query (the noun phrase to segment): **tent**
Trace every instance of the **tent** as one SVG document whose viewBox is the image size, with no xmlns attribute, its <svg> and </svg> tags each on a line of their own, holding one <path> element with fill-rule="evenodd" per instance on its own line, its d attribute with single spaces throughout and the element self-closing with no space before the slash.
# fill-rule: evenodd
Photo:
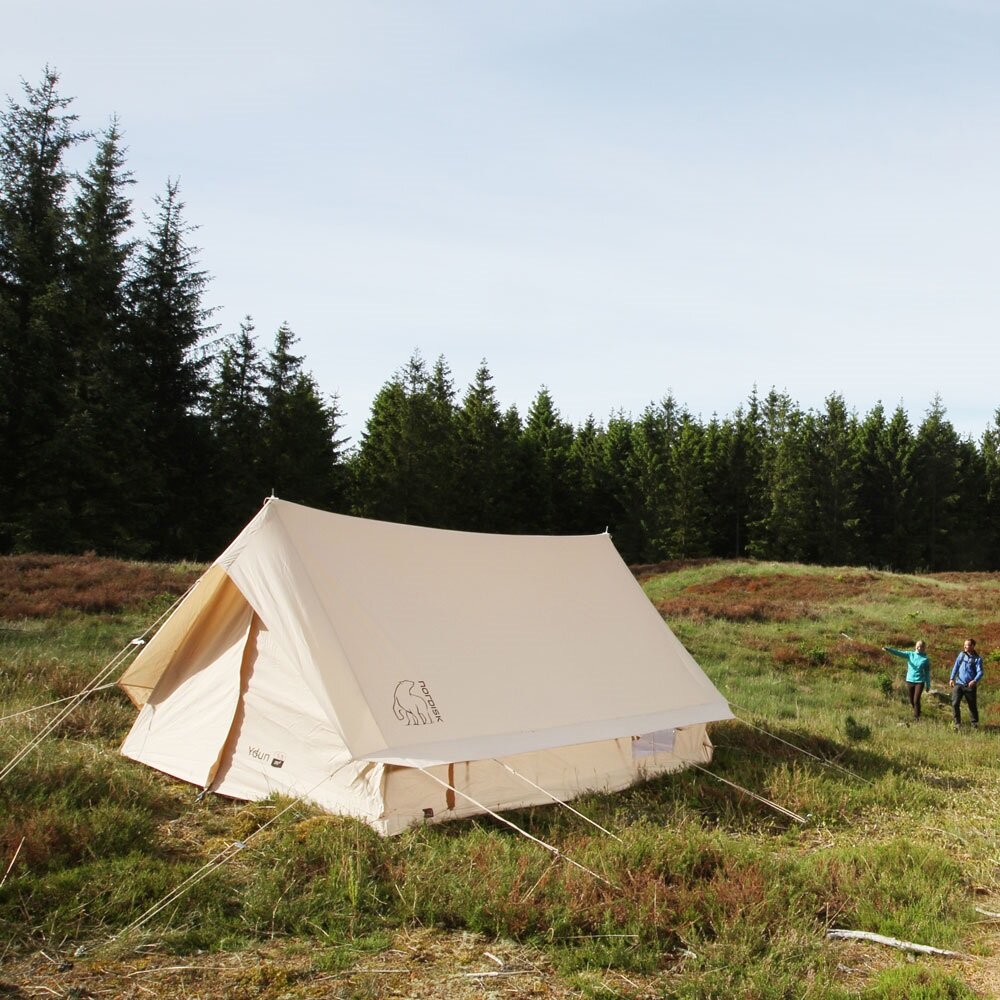
<svg viewBox="0 0 1000 1000">
<path fill-rule="evenodd" d="M 440 530 L 343 516 L 272 498 L 208 570 L 124 673 L 119 683 L 140 711 L 121 749 L 124 755 L 224 796 L 255 801 L 276 792 L 310 800 L 332 812 L 359 817 L 387 835 L 413 824 L 566 799 L 589 790 L 617 790 L 641 778 L 712 758 L 705 723 L 732 717 L 726 702 L 655 611 L 607 536 L 512 536 Z"/>
</svg>

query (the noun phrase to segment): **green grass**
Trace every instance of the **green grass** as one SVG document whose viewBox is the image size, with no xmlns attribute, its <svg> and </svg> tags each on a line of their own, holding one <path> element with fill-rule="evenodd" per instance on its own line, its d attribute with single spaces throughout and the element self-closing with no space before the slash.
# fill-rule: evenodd
<svg viewBox="0 0 1000 1000">
<path fill-rule="evenodd" d="M 714 772 L 807 818 L 802 826 L 734 788 L 695 770 L 664 776 L 613 795 L 588 794 L 576 806 L 622 839 L 614 841 L 557 807 L 522 810 L 510 818 L 604 879 L 562 863 L 489 817 L 411 830 L 387 840 L 355 821 L 323 815 L 304 805 L 281 801 L 247 804 L 208 798 L 116 754 L 135 712 L 117 691 L 98 693 L 0 785 L 0 876 L 18 855 L 0 891 L 0 936 L 10 953 L 84 944 L 100 955 L 126 951 L 146 936 L 175 953 L 248 947 L 265 940 L 309 945 L 316 969 L 338 970 L 389 944 L 392 929 L 429 927 L 527 943 L 545 950 L 567 989 L 586 996 L 971 998 L 959 968 L 887 953 L 858 986 L 843 972 L 842 946 L 824 939 L 829 925 L 866 930 L 953 950 L 984 950 L 976 900 L 1000 897 L 1000 767 L 997 698 L 989 683 L 980 694 L 981 732 L 951 732 L 949 703 L 940 693 L 925 697 L 924 719 L 911 725 L 898 664 L 877 647 L 927 630 L 938 691 L 964 634 L 982 635 L 992 616 L 993 582 L 741 562 L 703 565 L 645 581 L 651 599 L 675 608 L 669 623 L 734 706 L 738 719 L 713 726 Z M 173 599 L 113 614 L 63 611 L 51 618 L 10 620 L 0 626 L 0 716 L 74 692 Z M 110 939 L 236 841 L 248 845 L 124 942 Z M 10 758 L 49 716 L 49 711 L 0 723 L 0 764 Z M 737 592 L 752 595 L 751 618 L 730 617 Z"/>
</svg>

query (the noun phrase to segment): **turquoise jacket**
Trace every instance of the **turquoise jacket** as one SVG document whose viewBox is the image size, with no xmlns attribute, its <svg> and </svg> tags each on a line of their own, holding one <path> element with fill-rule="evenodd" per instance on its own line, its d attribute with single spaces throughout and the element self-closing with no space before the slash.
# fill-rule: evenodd
<svg viewBox="0 0 1000 1000">
<path fill-rule="evenodd" d="M 907 659 L 909 664 L 905 680 L 910 683 L 922 683 L 926 688 L 930 688 L 930 658 L 925 654 L 919 653 L 914 650 L 904 651 L 889 647 L 884 647 L 885 651 L 893 655 Z"/>
</svg>

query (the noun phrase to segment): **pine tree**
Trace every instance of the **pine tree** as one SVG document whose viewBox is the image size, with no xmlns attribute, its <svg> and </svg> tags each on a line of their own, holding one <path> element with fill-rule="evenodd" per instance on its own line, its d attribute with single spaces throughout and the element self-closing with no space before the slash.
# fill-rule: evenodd
<svg viewBox="0 0 1000 1000">
<path fill-rule="evenodd" d="M 858 519 L 858 558 L 862 563 L 888 569 L 902 570 L 912 568 L 911 521 L 911 502 L 913 482 L 910 466 L 913 442 L 909 419 L 900 405 L 888 420 L 883 407 L 879 402 L 857 426 L 855 448 L 858 464 L 857 509 Z"/>
<path fill-rule="evenodd" d="M 466 530 L 497 532 L 512 530 L 515 525 L 512 490 L 517 442 L 517 437 L 512 437 L 496 397 L 491 373 L 483 360 L 466 392 L 461 406 L 455 414 L 457 457 L 456 465 L 461 485 L 456 491 L 454 527 Z"/>
<path fill-rule="evenodd" d="M 424 484 L 424 509 L 420 523 L 437 527 L 454 527 L 457 511 L 457 493 L 466 487 L 458 478 L 457 448 L 456 395 L 451 371 L 443 356 L 439 356 L 432 368 L 426 383 L 426 392 L 415 390 L 410 396 L 410 419 L 414 422 L 413 439 L 418 442 L 417 451 L 422 454 L 421 469 Z"/>
<path fill-rule="evenodd" d="M 72 101 L 58 95 L 58 74 L 47 67 L 37 88 L 23 82 L 24 103 L 8 100 L 7 110 L 0 115 L 0 454 L 4 455 L 5 473 L 0 478 L 0 550 L 59 547 L 65 540 L 64 530 L 69 520 L 63 484 L 74 459 L 61 432 L 72 411 L 72 350 L 66 327 L 68 311 L 67 278 L 71 256 L 65 195 L 72 178 L 63 161 L 68 151 L 88 135 L 76 130 L 77 116 L 67 112 Z"/>
<path fill-rule="evenodd" d="M 602 440 L 602 462 L 609 489 L 609 512 L 607 516 L 609 530 L 616 547 L 623 558 L 629 562 L 641 562 L 645 549 L 641 520 L 642 503 L 637 486 L 630 474 L 633 464 L 633 454 L 635 437 L 633 422 L 624 412 L 620 411 L 611 415 Z"/>
<path fill-rule="evenodd" d="M 948 569 L 960 571 L 984 570 L 990 568 L 989 556 L 991 525 L 988 519 L 987 495 L 988 491 L 987 462 L 985 457 L 970 438 L 962 438 L 957 445 L 957 474 L 959 495 L 955 510 L 955 519 L 949 551 L 945 563 Z"/>
<path fill-rule="evenodd" d="M 772 389 L 765 401 L 762 414 L 766 431 L 762 456 L 762 477 L 764 504 L 763 517 L 752 526 L 753 540 L 747 549 L 753 557 L 796 561 L 806 559 L 814 512 L 814 498 L 804 473 L 809 461 L 807 444 L 811 428 L 806 416 L 786 393 L 779 393 Z"/>
<path fill-rule="evenodd" d="M 983 434 L 980 445 L 980 453 L 983 465 L 983 500 L 982 537 L 983 560 L 985 568 L 994 571 L 1000 568 L 1000 408 L 994 411 L 992 421 Z"/>
<path fill-rule="evenodd" d="M 451 515 L 450 498 L 442 497 L 439 457 L 435 450 L 444 439 L 450 447 L 451 421 L 450 381 L 443 363 L 432 380 L 419 353 L 415 353 L 404 368 L 385 384 L 375 398 L 353 465 L 355 510 L 363 516 L 429 526 L 446 526 Z"/>
<path fill-rule="evenodd" d="M 605 431 L 591 415 L 575 431 L 569 452 L 567 473 L 571 500 L 571 517 L 566 526 L 571 533 L 590 534 L 609 528 L 613 509 L 612 489 L 605 463 Z"/>
<path fill-rule="evenodd" d="M 113 120 L 98 144 L 96 156 L 79 182 L 79 191 L 70 214 L 74 249 L 68 285 L 73 306 L 68 322 L 74 389 L 73 408 L 62 434 L 76 458 L 65 486 L 76 546 L 134 556 L 144 553 L 144 544 L 135 534 L 130 486 L 137 464 L 143 461 L 142 440 L 136 414 L 142 408 L 135 391 L 142 361 L 135 351 L 131 336 L 127 286 L 135 243 L 128 237 L 132 224 L 132 206 L 126 190 L 135 182 L 126 167 L 118 122 Z"/>
<path fill-rule="evenodd" d="M 262 468 L 263 457 L 261 453 L 264 436 L 263 364 L 260 358 L 252 319 L 247 315 L 240 325 L 238 334 L 224 347 L 219 357 L 216 376 L 209 391 L 209 409 L 216 460 L 212 471 L 220 507 L 218 515 L 221 537 L 232 536 L 258 509 L 270 488 Z"/>
<path fill-rule="evenodd" d="M 709 472 L 707 462 L 705 429 L 688 413 L 684 412 L 681 416 L 669 453 L 668 472 L 670 483 L 666 544 L 666 555 L 673 558 L 703 557 L 709 552 L 709 501 L 708 492 Z"/>
<path fill-rule="evenodd" d="M 635 558 L 643 562 L 655 562 L 664 559 L 670 546 L 671 516 L 670 456 L 679 425 L 680 408 L 669 393 L 657 406 L 649 405 L 632 426 L 630 453 L 625 467 L 626 493 L 632 504 L 630 518 L 633 522 Z"/>
<path fill-rule="evenodd" d="M 298 338 L 284 322 L 278 330 L 265 367 L 263 388 L 264 408 L 261 436 L 264 455 L 262 473 L 278 495 L 287 500 L 326 509 L 339 508 L 343 498 L 341 451 L 344 441 L 338 437 L 340 430 L 340 413 L 335 398 L 328 403 L 322 399 L 314 378 L 303 370 L 301 357 L 291 353 Z"/>
<path fill-rule="evenodd" d="M 542 386 L 529 409 L 521 436 L 522 496 L 524 502 L 522 528 L 525 532 L 546 534 L 563 532 L 567 521 L 572 514 L 568 478 L 569 454 L 573 438 L 573 428 L 562 419 L 547 387 Z"/>
<path fill-rule="evenodd" d="M 710 551 L 715 555 L 729 557 L 744 557 L 753 541 L 751 525 L 760 524 L 763 518 L 761 499 L 761 481 L 763 446 L 763 427 L 759 402 L 754 389 L 746 409 L 738 408 L 732 417 L 722 421 L 714 417 L 706 429 L 705 448 L 707 469 L 706 494 L 711 500 L 708 530 Z"/>
<path fill-rule="evenodd" d="M 917 544 L 916 567 L 934 571 L 948 566 L 949 551 L 959 524 L 959 506 L 962 494 L 960 476 L 959 438 L 948 418 L 940 398 L 936 396 L 915 436 L 912 457 L 912 465 L 916 486 L 913 497 L 914 537 Z"/>
<path fill-rule="evenodd" d="M 842 395 L 832 394 L 825 400 L 825 409 L 814 420 L 815 439 L 808 470 L 815 502 L 811 558 L 828 565 L 843 565 L 851 562 L 857 553 L 859 520 L 857 515 L 858 461 L 855 447 L 857 436 L 857 419 L 848 411 Z"/>
<path fill-rule="evenodd" d="M 205 410 L 209 382 L 207 369 L 211 360 L 204 348 L 206 339 L 217 329 L 208 322 L 213 311 L 202 304 L 209 277 L 197 267 L 197 249 L 188 242 L 192 228 L 185 223 L 177 182 L 167 182 L 165 195 L 156 199 L 158 211 L 151 233 L 139 248 L 138 270 L 131 289 L 134 303 L 133 338 L 143 366 L 136 386 L 141 400 L 139 416 L 149 462 L 146 475 L 134 482 L 140 530 L 151 540 L 155 554 L 167 557 L 189 557 L 212 554 L 213 518 L 204 516 L 212 495 L 205 473 L 211 462 L 210 430 Z"/>
</svg>

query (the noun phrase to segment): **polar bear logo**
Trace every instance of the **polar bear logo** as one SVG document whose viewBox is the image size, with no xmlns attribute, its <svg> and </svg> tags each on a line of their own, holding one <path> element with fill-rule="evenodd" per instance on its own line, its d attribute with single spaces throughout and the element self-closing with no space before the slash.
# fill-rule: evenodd
<svg viewBox="0 0 1000 1000">
<path fill-rule="evenodd" d="M 432 722 L 426 699 L 416 691 L 416 682 L 408 680 L 403 680 L 396 685 L 393 706 L 393 713 L 398 720 L 405 721 L 408 726 L 417 725 L 424 725 Z"/>
</svg>

